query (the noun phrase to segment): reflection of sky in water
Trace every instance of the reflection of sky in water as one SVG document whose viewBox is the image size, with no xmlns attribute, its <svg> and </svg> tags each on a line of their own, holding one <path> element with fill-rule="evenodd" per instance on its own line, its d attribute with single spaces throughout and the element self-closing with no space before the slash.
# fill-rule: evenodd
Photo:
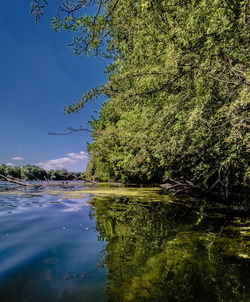
<svg viewBox="0 0 250 302">
<path fill-rule="evenodd" d="M 116 298 L 118 293 L 122 296 L 129 292 L 134 295 L 143 294 L 142 287 L 148 288 L 148 294 L 153 295 L 152 290 L 163 295 L 174 293 L 171 297 L 178 296 L 174 301 L 185 301 L 178 298 L 183 295 L 190 301 L 218 301 L 213 296 L 212 284 L 222 297 L 226 292 L 231 298 L 233 292 L 240 297 L 242 291 L 247 294 L 240 300 L 245 302 L 250 295 L 246 286 L 249 266 L 248 243 L 250 222 L 246 219 L 236 219 L 229 221 L 223 218 L 225 207 L 220 207 L 215 211 L 200 205 L 190 208 L 187 203 L 174 203 L 155 201 L 161 196 L 143 195 L 141 189 L 116 191 L 117 195 L 109 195 L 111 191 L 99 190 L 100 195 L 91 195 L 97 189 L 88 187 L 83 184 L 64 186 L 58 184 L 24 188 L 11 184 L 7 186 L 0 182 L 0 302 L 67 302 L 124 301 Z M 184 293 L 186 285 L 190 290 L 189 296 Z M 173 301 L 166 298 L 154 301 Z M 198 298 L 188 299 L 197 293 Z M 165 275 L 167 281 L 162 283 Z M 222 301 L 237 301 L 231 299 Z M 175 279 L 177 272 L 180 276 Z M 110 300 L 105 296 L 107 292 Z M 90 199 L 94 209 L 89 203 Z"/>
<path fill-rule="evenodd" d="M 5 187 L 4 182 L 0 182 L 0 216 L 7 214 L 14 213 L 36 207 L 44 207 L 48 206 L 52 204 L 62 204 L 61 211 L 78 211 L 83 207 L 88 205 L 87 203 L 90 197 L 79 196 L 79 198 L 72 198 L 64 196 L 63 192 L 67 193 L 75 187 L 73 186 L 68 186 L 71 188 L 67 188 L 60 186 L 59 189 L 56 183 L 55 186 L 51 186 L 46 187 L 46 183 L 43 187 L 32 187 L 24 188 L 14 184 L 9 183 Z M 58 194 L 54 194 L 53 190 L 58 189 Z M 79 188 L 79 186 L 76 187 Z"/>
<path fill-rule="evenodd" d="M 89 206 L 87 203 L 90 197 L 86 197 L 81 199 L 72 199 L 58 198 L 58 196 L 54 196 L 48 195 L 38 196 L 22 194 L 23 195 L 7 195 L 1 196 L 0 201 L 0 216 L 8 214 L 15 213 L 26 210 L 31 210 L 31 208 L 39 208 L 54 205 L 61 205 L 61 207 L 57 207 L 57 210 L 66 211 L 79 211 L 82 207 Z"/>
<path fill-rule="evenodd" d="M 90 206 L 87 203 L 88 200 L 89 202 L 89 196 L 88 198 L 84 198 L 79 200 L 79 198 L 77 199 L 71 199 L 65 200 L 61 199 L 57 200 L 62 203 L 67 208 L 62 210 L 62 211 L 67 212 L 79 211 L 82 207 L 86 206 Z"/>
<path fill-rule="evenodd" d="M 99 266 L 102 261 L 102 253 L 100 253 L 104 248 L 104 243 L 99 241 L 94 219 L 90 219 L 91 208 L 88 202 L 90 197 L 76 198 L 68 198 L 62 194 L 56 195 L 41 195 L 42 188 L 19 188 L 15 185 L 11 184 L 7 186 L 7 191 L 4 184 L 0 182 L 0 298 L 0 302 L 17 301 L 68 301 L 79 295 L 85 295 L 85 301 L 102 301 L 105 297 L 103 290 L 106 271 Z"/>
</svg>

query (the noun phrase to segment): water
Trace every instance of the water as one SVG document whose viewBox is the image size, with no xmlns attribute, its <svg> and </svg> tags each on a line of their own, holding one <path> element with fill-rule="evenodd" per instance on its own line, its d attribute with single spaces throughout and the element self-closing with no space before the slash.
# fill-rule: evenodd
<svg viewBox="0 0 250 302">
<path fill-rule="evenodd" d="M 163 194 L 156 188 L 127 188 L 89 187 L 81 184 L 63 185 L 58 184 L 47 186 L 43 184 L 27 189 L 1 181 L 0 186 L 0 302 L 7 302 L 94 301 L 174 301 L 237 301 L 246 302 L 250 301 L 250 284 L 249 279 L 250 257 L 249 249 L 250 243 L 250 217 L 228 217 L 225 206 L 215 204 L 211 207 L 202 201 L 179 201 Z"/>
</svg>

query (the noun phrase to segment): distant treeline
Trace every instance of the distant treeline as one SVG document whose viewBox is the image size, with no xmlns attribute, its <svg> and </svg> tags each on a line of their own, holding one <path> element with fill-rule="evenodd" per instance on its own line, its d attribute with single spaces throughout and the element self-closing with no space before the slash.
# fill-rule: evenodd
<svg viewBox="0 0 250 302">
<path fill-rule="evenodd" d="M 4 175 L 4 176 L 13 178 L 17 179 L 30 180 L 77 180 L 84 179 L 85 176 L 84 173 L 78 172 L 69 172 L 65 169 L 48 170 L 48 171 L 45 170 L 37 166 L 31 165 L 26 165 L 22 167 L 18 166 L 11 166 L 3 164 L 1 165 L 0 166 L 0 174 Z"/>
</svg>

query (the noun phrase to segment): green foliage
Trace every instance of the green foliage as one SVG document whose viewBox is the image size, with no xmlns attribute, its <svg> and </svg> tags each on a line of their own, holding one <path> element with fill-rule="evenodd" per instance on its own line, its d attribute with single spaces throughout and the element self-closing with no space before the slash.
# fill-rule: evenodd
<svg viewBox="0 0 250 302">
<path fill-rule="evenodd" d="M 119 56 L 107 82 L 105 94 L 110 98 L 101 111 L 100 118 L 92 123 L 96 142 L 90 148 L 92 157 L 96 158 L 96 170 L 98 177 L 102 174 L 113 179 L 136 182 L 153 182 L 166 181 L 170 178 L 181 179 L 192 179 L 206 190 L 212 189 L 226 194 L 230 191 L 236 191 L 237 187 L 249 183 L 249 112 L 250 106 L 248 90 L 249 84 L 247 77 L 247 63 L 249 59 L 247 48 L 247 27 L 245 17 L 246 1 L 236 1 L 230 5 L 222 1 L 179 1 L 165 2 L 154 1 L 140 2 L 143 9 L 136 2 L 126 1 L 119 4 L 112 17 L 113 31 L 112 44 L 116 49 Z"/>
<path fill-rule="evenodd" d="M 242 192 L 242 188 L 247 188 L 250 182 L 249 161 L 249 132 L 250 124 L 249 111 L 250 107 L 249 92 L 249 57 L 248 40 L 249 0 L 228 1 L 200 0 L 183 0 L 161 1 L 152 0 L 122 1 L 108 0 L 106 1 L 84 1 L 78 6 L 76 1 L 65 1 L 66 10 L 59 9 L 59 13 L 53 23 L 57 29 L 64 29 L 72 31 L 74 35 L 72 46 L 77 54 L 92 52 L 112 59 L 112 63 L 107 67 L 108 83 L 98 89 L 92 89 L 77 103 L 67 109 L 68 113 L 80 111 L 88 100 L 96 98 L 101 93 L 109 99 L 103 106 L 98 119 L 92 121 L 94 142 L 88 147 L 91 157 L 87 171 L 87 177 L 96 179 L 146 183 L 163 182 L 169 179 L 190 179 L 205 190 L 215 191 L 226 195 L 230 192 Z M 91 3 L 93 4 L 91 11 L 86 11 Z"/>
<path fill-rule="evenodd" d="M 31 13 L 35 15 L 35 19 L 37 23 L 43 13 L 43 11 L 46 5 L 48 5 L 48 4 L 47 0 L 35 0 L 31 2 Z"/>
</svg>

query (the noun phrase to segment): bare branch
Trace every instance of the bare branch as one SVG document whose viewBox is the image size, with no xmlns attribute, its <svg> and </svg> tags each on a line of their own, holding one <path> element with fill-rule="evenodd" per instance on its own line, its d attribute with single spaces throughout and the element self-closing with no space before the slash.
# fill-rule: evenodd
<svg viewBox="0 0 250 302">
<path fill-rule="evenodd" d="M 28 187 L 26 186 L 31 186 L 31 184 L 20 182 L 13 179 L 8 178 L 10 177 L 3 176 L 5 175 L 0 174 L 0 177 L 4 179 L 9 182 L 17 184 L 23 186 Z"/>
<path fill-rule="evenodd" d="M 237 81 L 239 82 L 234 81 L 230 81 L 223 79 L 221 79 L 217 77 L 215 77 L 211 75 L 209 75 L 209 77 L 220 82 L 222 82 L 230 84 L 234 84 L 238 85 L 243 82 L 245 81 Z M 245 84 L 249 85 L 249 83 L 245 82 Z"/>
<path fill-rule="evenodd" d="M 64 133 L 66 132 L 63 133 L 51 132 L 47 133 L 50 135 L 58 135 L 56 136 L 65 135 L 69 135 L 75 132 L 84 131 L 89 133 L 93 132 L 92 131 L 86 128 L 83 128 L 81 125 L 80 127 L 76 129 L 71 127 L 68 127 L 67 130 L 69 132 Z"/>
</svg>

